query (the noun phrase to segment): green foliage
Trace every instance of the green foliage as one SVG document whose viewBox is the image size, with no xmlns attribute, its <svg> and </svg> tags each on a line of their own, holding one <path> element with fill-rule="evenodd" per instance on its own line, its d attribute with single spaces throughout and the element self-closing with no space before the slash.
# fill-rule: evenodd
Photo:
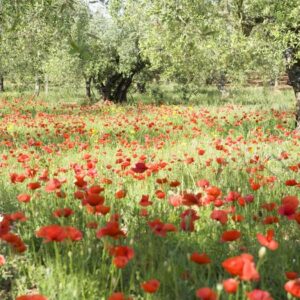
<svg viewBox="0 0 300 300">
<path fill-rule="evenodd" d="M 272 2 L 265 0 L 250 1 L 245 0 L 207 1 L 176 1 L 172 0 L 164 1 L 143 1 L 148 4 L 148 28 L 143 40 L 143 49 L 150 59 L 153 65 L 159 66 L 164 65 L 166 76 L 175 80 L 183 78 L 189 82 L 201 83 L 210 76 L 217 77 L 221 73 L 225 73 L 228 79 L 236 82 L 245 80 L 249 74 L 254 72 L 268 79 L 277 77 L 284 69 L 283 51 L 293 44 L 299 45 L 299 20 L 297 16 L 299 9 L 298 1 L 276 1 Z"/>
</svg>

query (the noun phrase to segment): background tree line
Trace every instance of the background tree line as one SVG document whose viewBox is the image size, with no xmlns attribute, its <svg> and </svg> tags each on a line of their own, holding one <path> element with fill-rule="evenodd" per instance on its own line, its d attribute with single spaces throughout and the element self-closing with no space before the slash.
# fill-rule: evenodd
<svg viewBox="0 0 300 300">
<path fill-rule="evenodd" d="M 167 80 L 181 85 L 187 98 L 192 87 L 198 87 L 208 82 L 215 82 L 222 91 L 226 83 L 242 83 L 252 74 L 256 74 L 266 81 L 275 80 L 286 70 L 295 93 L 297 106 L 296 121 L 300 123 L 300 53 L 299 49 L 300 9 L 298 0 L 164 0 L 89 0 L 22 0 L 18 1 L 0 0 L 0 91 L 4 90 L 6 81 L 25 86 L 34 84 L 36 95 L 39 91 L 42 83 L 48 91 L 48 85 L 80 84 L 84 81 L 86 88 L 86 97 L 93 98 L 91 87 L 97 91 L 96 99 L 107 99 L 117 102 L 126 102 L 128 91 L 133 86 L 143 92 L 147 83 L 156 80 Z"/>
</svg>

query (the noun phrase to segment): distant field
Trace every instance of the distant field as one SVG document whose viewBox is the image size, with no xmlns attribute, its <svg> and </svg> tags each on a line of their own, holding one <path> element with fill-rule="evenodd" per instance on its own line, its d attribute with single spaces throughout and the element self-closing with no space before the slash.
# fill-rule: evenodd
<svg viewBox="0 0 300 300">
<path fill-rule="evenodd" d="M 300 273 L 299 205 L 300 171 L 300 133 L 293 131 L 293 96 L 291 90 L 275 92 L 265 89 L 233 90 L 231 96 L 222 100 L 214 89 L 205 89 L 193 96 L 190 102 L 184 103 L 178 95 L 172 97 L 172 91 L 166 87 L 161 94 L 169 105 L 153 105 L 161 100 L 133 93 L 129 105 L 119 106 L 111 104 L 78 105 L 85 100 L 82 93 L 62 92 L 29 100 L 29 92 L 22 98 L 11 92 L 4 94 L 0 104 L 0 214 L 0 253 L 6 260 L 0 268 L 0 299 L 9 300 L 21 295 L 42 294 L 50 300 L 151 299 L 161 300 L 206 299 L 291 299 L 293 293 L 299 297 L 300 281 L 293 281 Z M 260 294 L 262 298 L 254 298 L 256 289 L 268 291 L 270 295 Z"/>
</svg>

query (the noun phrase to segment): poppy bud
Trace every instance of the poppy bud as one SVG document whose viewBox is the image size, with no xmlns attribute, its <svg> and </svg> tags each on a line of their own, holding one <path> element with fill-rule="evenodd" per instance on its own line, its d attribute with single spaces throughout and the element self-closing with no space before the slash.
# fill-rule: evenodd
<svg viewBox="0 0 300 300">
<path fill-rule="evenodd" d="M 259 250 L 258 255 L 261 260 L 265 255 L 266 253 L 266 247 L 261 247 Z"/>
</svg>

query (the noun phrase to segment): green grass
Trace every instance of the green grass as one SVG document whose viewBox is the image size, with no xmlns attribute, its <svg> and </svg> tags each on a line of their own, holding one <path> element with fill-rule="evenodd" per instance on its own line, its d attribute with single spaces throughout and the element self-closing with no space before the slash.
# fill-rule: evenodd
<svg viewBox="0 0 300 300">
<path fill-rule="evenodd" d="M 223 105 L 231 103 L 233 104 L 250 105 L 259 105 L 263 106 L 268 105 L 278 105 L 284 108 L 294 99 L 293 91 L 291 89 L 283 90 L 275 90 L 271 87 L 241 87 L 235 86 L 227 88 L 229 93 L 227 97 L 222 99 L 221 95 L 215 86 L 206 86 L 194 88 L 193 90 L 188 93 L 188 100 L 185 100 L 179 86 L 175 84 L 149 84 L 146 94 L 130 93 L 129 101 L 134 103 L 140 101 L 143 103 L 152 104 L 169 104 L 200 105 Z"/>
<path fill-rule="evenodd" d="M 209 88 L 199 92 L 190 103 L 183 104 L 177 94 L 172 97 L 172 87 L 163 87 L 167 104 L 153 107 L 153 101 L 144 95 L 142 106 L 134 105 L 142 95 L 134 95 L 134 102 L 124 106 L 106 105 L 80 106 L 83 96 L 82 92 L 57 91 L 46 98 L 42 95 L 39 99 L 29 100 L 27 92 L 22 95 L 22 100 L 14 100 L 21 95 L 8 92 L 0 103 L 1 114 L 0 123 L 0 212 L 8 214 L 18 211 L 23 211 L 28 219 L 24 223 L 16 222 L 11 231 L 19 235 L 29 249 L 20 256 L 6 243 L 0 241 L 0 253 L 6 257 L 6 264 L 0 268 L 0 298 L 4 300 L 14 299 L 18 295 L 40 292 L 51 300 L 92 300 L 107 299 L 113 292 L 120 291 L 134 299 L 195 299 L 196 289 L 207 286 L 219 293 L 219 299 L 247 299 L 246 292 L 256 288 L 269 291 L 274 299 L 288 299 L 284 288 L 286 271 L 300 271 L 300 254 L 299 225 L 294 221 L 278 215 L 277 210 L 268 212 L 260 207 L 263 203 L 276 202 L 278 206 L 285 195 L 299 195 L 299 187 L 285 186 L 285 180 L 292 179 L 299 181 L 299 174 L 292 171 L 287 167 L 299 164 L 299 138 L 293 130 L 293 99 L 291 91 L 275 92 L 259 89 L 234 90 L 229 99 L 220 99 L 215 90 Z M 195 194 L 200 192 L 204 200 L 207 192 L 196 185 L 200 179 L 205 179 L 222 190 L 221 199 L 225 199 L 229 191 L 236 191 L 241 195 L 254 194 L 254 202 L 241 207 L 238 202 L 226 203 L 219 209 L 228 209 L 233 205 L 237 213 L 245 218 L 239 223 L 233 221 L 229 213 L 227 225 L 222 225 L 210 218 L 214 205 L 192 206 L 201 219 L 195 221 L 195 231 L 189 233 L 180 228 L 180 215 L 188 206 L 172 207 L 168 201 L 171 194 L 179 194 L 185 191 Z M 243 252 L 252 254 L 261 278 L 258 282 L 241 281 L 238 294 L 230 296 L 218 288 L 224 279 L 231 277 L 222 267 L 222 261 Z M 74 169 L 84 174 L 89 187 L 97 183 L 104 188 L 105 205 L 111 207 L 107 216 L 91 214 L 73 194 L 76 190 Z M 44 243 L 35 233 L 39 228 L 51 224 L 76 227 L 85 234 L 81 241 L 73 242 L 69 241 Z M 114 213 L 120 214 L 120 225 L 127 233 L 126 237 L 118 240 L 107 237 L 96 239 L 95 230 L 86 228 L 88 222 L 97 222 L 99 231 Z M 114 267 L 108 246 L 125 245 L 134 248 L 135 256 L 123 270 Z M 275 238 L 280 245 L 276 251 L 267 250 L 266 257 L 258 258 L 258 252 L 261 247 L 256 238 L 257 233 L 264 233 L 271 228 L 275 230 Z M 45 169 L 49 170 L 49 179 L 58 178 L 65 181 L 60 189 L 66 194 L 66 198 L 58 198 L 55 193 L 45 192 L 46 183 L 39 178 Z M 155 219 L 174 224 L 178 231 L 167 233 L 166 237 L 156 236 L 146 223 Z M 143 156 L 148 167 L 152 167 L 154 171 L 143 179 L 136 178 L 129 171 Z M 160 289 L 150 296 L 141 289 L 141 283 L 152 278 L 160 281 Z M 228 229 L 238 229 L 242 235 L 238 241 L 220 243 L 220 235 Z M 190 261 L 188 257 L 193 252 L 206 253 L 211 259 L 210 265 L 198 265 Z M 139 201 L 144 194 L 154 203 L 148 207 L 149 217 L 141 217 Z M 66 207 L 72 208 L 75 214 L 67 218 L 56 218 L 51 214 L 54 210 Z M 13 184 L 10 179 L 10 173 L 26 174 L 25 182 Z M 261 221 L 270 214 L 279 217 L 279 223 L 266 226 Z M 31 194 L 31 201 L 27 203 L 18 203 L 17 196 L 21 193 Z M 42 187 L 34 191 L 28 190 L 27 183 L 40 181 Z M 157 179 L 180 182 L 179 187 L 170 187 L 169 183 L 159 184 Z M 121 189 L 127 190 L 125 198 L 116 200 L 115 193 Z M 249 182 L 250 178 L 262 185 L 258 190 L 253 191 Z M 20 154 L 28 154 L 29 160 L 23 163 L 17 161 Z M 163 199 L 157 198 L 156 190 L 162 190 L 167 196 Z M 225 160 L 226 164 L 218 164 L 217 158 Z M 197 153 L 200 148 L 205 150 L 204 156 Z M 103 183 L 103 179 L 110 179 L 112 184 Z M 129 165 L 118 162 L 120 158 Z M 282 152 L 289 156 L 283 159 Z M 217 149 L 216 144 L 224 146 Z"/>
</svg>

